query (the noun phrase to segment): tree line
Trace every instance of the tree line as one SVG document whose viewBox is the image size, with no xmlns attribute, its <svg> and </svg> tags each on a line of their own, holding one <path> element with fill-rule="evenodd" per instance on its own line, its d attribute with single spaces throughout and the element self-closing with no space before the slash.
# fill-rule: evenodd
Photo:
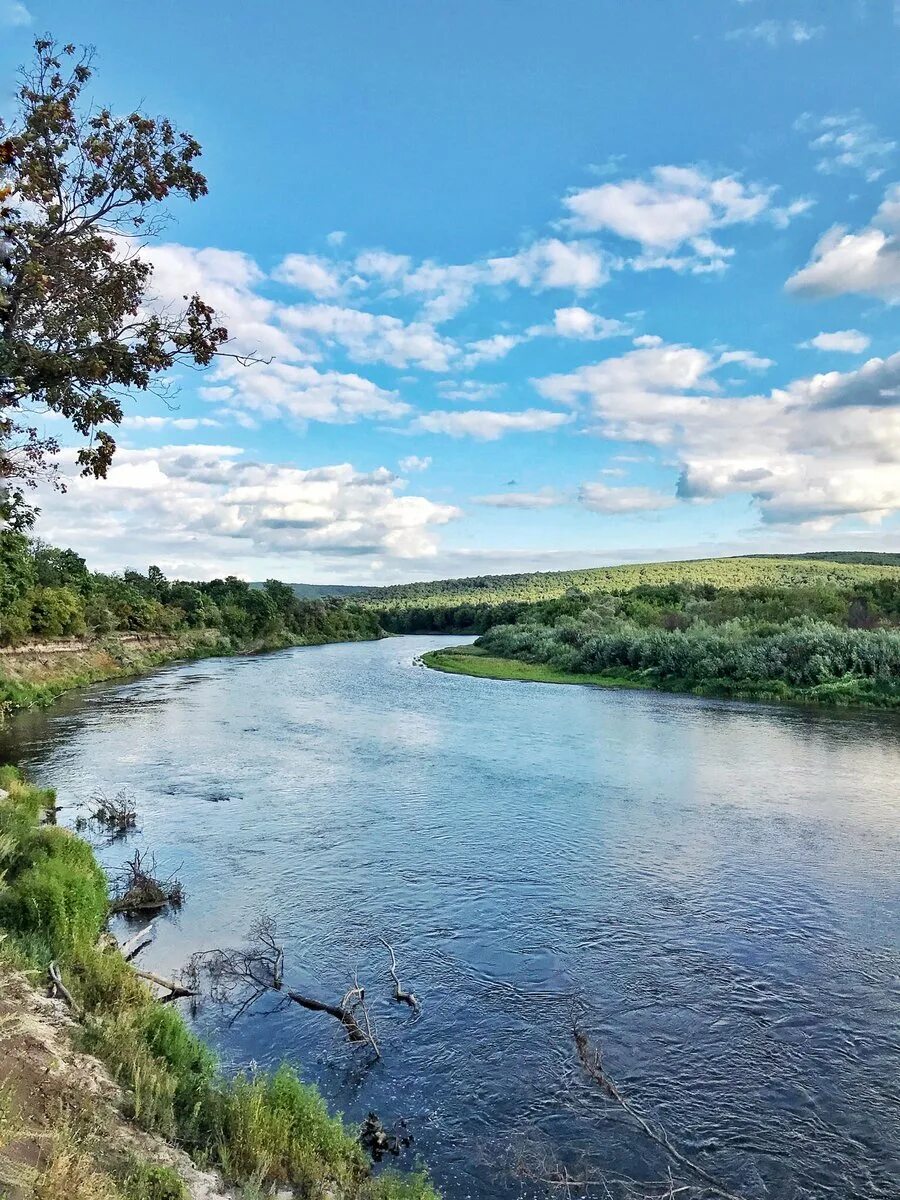
<svg viewBox="0 0 900 1200">
<path fill-rule="evenodd" d="M 84 559 L 73 550 L 58 548 L 8 528 L 0 532 L 0 645 L 11 646 L 47 638 L 86 637 L 95 638 L 116 633 L 172 634 L 197 629 L 218 631 L 236 646 L 285 642 L 318 642 L 379 637 L 382 630 L 376 613 L 332 598 L 301 600 L 289 585 L 272 579 L 257 587 L 233 576 L 206 582 L 169 581 L 158 567 L 151 565 L 145 574 L 135 570 L 108 574 L 89 570 Z"/>
</svg>

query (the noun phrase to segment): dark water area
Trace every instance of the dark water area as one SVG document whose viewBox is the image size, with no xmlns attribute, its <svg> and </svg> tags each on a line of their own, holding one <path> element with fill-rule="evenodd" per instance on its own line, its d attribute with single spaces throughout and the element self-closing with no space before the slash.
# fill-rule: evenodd
<svg viewBox="0 0 900 1200">
<path fill-rule="evenodd" d="M 356 967 L 372 1001 L 384 1057 L 372 1067 L 345 1043 L 337 1021 L 297 1009 L 272 1013 L 262 1004 L 231 1026 L 209 1005 L 195 1019 L 230 1068 L 291 1062 L 352 1120 L 376 1109 L 387 1125 L 404 1117 L 447 1198 L 545 1196 L 547 1187 L 517 1174 L 519 1158 L 552 1149 L 568 1169 L 658 1182 L 667 1174 L 664 1154 L 582 1078 L 571 1039 L 573 1010 L 603 1050 L 606 1068 L 636 1105 L 711 1172 L 747 1197 L 895 1200 L 900 1194 L 900 726 L 895 716 L 736 704 L 649 693 L 510 683 L 438 674 L 415 664 L 416 656 L 447 638 L 409 637 L 173 666 L 131 683 L 94 687 L 0 731 L 0 754 L 58 789 L 67 824 L 96 790 L 134 794 L 141 831 L 128 843 L 100 851 L 110 869 L 141 845 L 184 881 L 188 900 L 179 915 L 158 920 L 156 943 L 141 956 L 148 969 L 176 970 L 195 949 L 238 944 L 256 914 L 275 915 L 292 985 L 336 1001 Z M 394 943 L 403 982 L 423 999 L 421 1018 L 393 1003 L 381 933 Z"/>
</svg>

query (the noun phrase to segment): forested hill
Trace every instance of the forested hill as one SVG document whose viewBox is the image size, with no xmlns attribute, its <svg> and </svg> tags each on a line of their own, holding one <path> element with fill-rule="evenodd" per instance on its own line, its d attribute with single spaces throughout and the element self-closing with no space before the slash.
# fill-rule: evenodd
<svg viewBox="0 0 900 1200">
<path fill-rule="evenodd" d="M 433 663 L 444 669 L 509 678 L 543 678 L 558 682 L 582 679 L 711 695 L 900 708 L 900 556 L 847 554 L 831 556 L 751 557 L 646 564 L 530 575 L 491 576 L 381 589 L 365 599 L 383 626 L 393 631 L 478 632 L 478 662 L 460 655 Z"/>
<path fill-rule="evenodd" d="M 572 593 L 595 594 L 621 594 L 638 588 L 675 586 L 738 590 L 749 588 L 787 589 L 816 587 L 842 590 L 885 583 L 900 586 L 900 554 L 853 552 L 783 556 L 754 556 L 633 564 L 579 570 L 478 576 L 389 586 L 362 590 L 355 598 L 368 607 L 395 614 L 415 610 L 442 609 L 465 605 L 484 606 L 513 602 L 530 604 L 556 599 Z"/>
<path fill-rule="evenodd" d="M 372 589 L 365 585 L 292 583 L 288 585 L 298 599 L 317 599 L 344 598 L 367 595 Z M 250 586 L 255 589 L 264 589 L 265 584 L 261 582 L 254 582 Z"/>
</svg>

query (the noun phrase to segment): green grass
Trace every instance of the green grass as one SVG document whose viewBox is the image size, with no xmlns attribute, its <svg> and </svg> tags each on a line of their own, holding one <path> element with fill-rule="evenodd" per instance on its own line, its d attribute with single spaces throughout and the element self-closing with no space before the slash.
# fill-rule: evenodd
<svg viewBox="0 0 900 1200">
<path fill-rule="evenodd" d="M 338 1194 L 345 1200 L 437 1200 L 425 1173 L 382 1172 L 375 1177 L 357 1138 L 357 1130 L 329 1112 L 320 1093 L 289 1068 L 228 1079 L 222 1075 L 210 1050 L 189 1031 L 176 1008 L 161 1006 L 116 949 L 101 939 L 109 911 L 104 877 L 89 846 L 67 830 L 39 825 L 42 814 L 53 804 L 54 793 L 31 788 L 15 770 L 0 767 L 0 786 L 10 794 L 0 801 L 0 954 L 5 963 L 41 976 L 55 960 L 82 1014 L 81 1047 L 103 1060 L 124 1089 L 128 1118 L 189 1151 L 200 1164 L 218 1168 L 227 1180 L 261 1195 L 287 1186 L 302 1198 Z M 133 1183 L 135 1195 L 167 1198 L 170 1180 L 159 1170 Z M 83 1170 L 76 1159 L 61 1162 L 67 1172 Z M 69 1176 L 61 1177 L 68 1194 L 75 1195 Z M 98 1183 L 88 1195 L 105 1196 Z"/>
<path fill-rule="evenodd" d="M 426 652 L 421 659 L 427 667 L 443 672 L 508 681 L 577 685 L 636 690 L 651 690 L 716 698 L 835 707 L 866 707 L 894 710 L 898 709 L 898 700 L 893 689 L 873 681 L 862 681 L 855 677 L 836 679 L 808 688 L 792 687 L 779 679 L 756 683 L 713 678 L 697 683 L 675 677 L 659 677 L 651 671 L 630 671 L 624 668 L 600 674 L 566 672 L 546 664 L 492 655 L 476 645 L 464 645 Z"/>
<path fill-rule="evenodd" d="M 556 669 L 544 664 L 493 656 L 476 646 L 465 645 L 427 652 L 421 656 L 426 666 L 442 672 L 502 680 L 559 684 L 573 684 L 634 689 L 654 688 L 655 682 L 626 674 L 577 674 Z"/>
</svg>

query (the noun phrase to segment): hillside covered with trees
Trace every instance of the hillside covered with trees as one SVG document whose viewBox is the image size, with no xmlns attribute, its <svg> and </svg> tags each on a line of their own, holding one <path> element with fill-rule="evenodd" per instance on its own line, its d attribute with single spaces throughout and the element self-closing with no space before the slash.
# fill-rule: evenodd
<svg viewBox="0 0 900 1200">
<path fill-rule="evenodd" d="M 486 577 L 384 589 L 365 603 L 377 607 L 380 621 L 391 631 L 479 632 L 478 650 L 497 659 L 542 665 L 559 675 L 719 695 L 894 707 L 900 705 L 900 565 L 896 557 L 846 554 L 831 560 L 825 556 L 721 559 L 602 568 L 592 571 Z M 475 672 L 473 659 L 458 658 L 444 667 Z M 478 673 L 490 673 L 480 661 Z"/>
</svg>

